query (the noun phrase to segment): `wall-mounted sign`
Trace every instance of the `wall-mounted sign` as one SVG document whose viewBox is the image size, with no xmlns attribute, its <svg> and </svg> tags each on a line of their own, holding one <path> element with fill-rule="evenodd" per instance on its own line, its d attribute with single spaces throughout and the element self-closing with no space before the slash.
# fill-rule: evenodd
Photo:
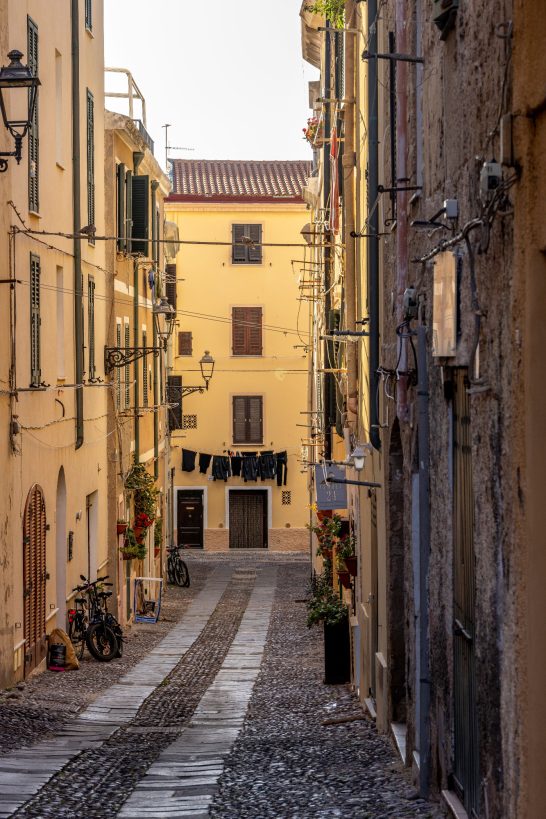
<svg viewBox="0 0 546 819">
<path fill-rule="evenodd" d="M 324 510 L 343 509 L 347 508 L 347 486 L 344 484 L 338 484 L 325 481 L 325 475 L 337 479 L 345 479 L 345 468 L 333 465 L 315 466 L 315 476 L 316 498 L 317 506 L 318 510 Z"/>
</svg>

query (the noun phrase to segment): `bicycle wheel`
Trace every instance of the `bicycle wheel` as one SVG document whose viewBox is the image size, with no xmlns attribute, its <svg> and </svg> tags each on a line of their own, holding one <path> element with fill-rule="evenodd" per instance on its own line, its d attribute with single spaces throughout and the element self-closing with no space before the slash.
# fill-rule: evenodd
<svg viewBox="0 0 546 819">
<path fill-rule="evenodd" d="M 83 657 L 85 649 L 85 633 L 80 624 L 77 624 L 75 620 L 69 623 L 69 627 L 68 636 L 72 643 L 77 659 L 80 661 Z"/>
<path fill-rule="evenodd" d="M 86 643 L 89 650 L 93 657 L 99 661 L 108 662 L 114 659 L 118 656 L 119 647 L 117 638 L 112 629 L 100 621 L 91 625 L 88 629 L 86 635 Z"/>
<path fill-rule="evenodd" d="M 169 554 L 167 562 L 167 568 L 168 582 L 171 584 L 175 584 L 177 583 L 175 575 L 174 564 L 173 558 Z"/>
<path fill-rule="evenodd" d="M 178 563 L 178 568 L 180 576 L 181 582 L 179 582 L 179 585 L 186 588 L 190 586 L 190 578 L 189 571 L 187 565 L 183 559 L 179 558 Z"/>
</svg>

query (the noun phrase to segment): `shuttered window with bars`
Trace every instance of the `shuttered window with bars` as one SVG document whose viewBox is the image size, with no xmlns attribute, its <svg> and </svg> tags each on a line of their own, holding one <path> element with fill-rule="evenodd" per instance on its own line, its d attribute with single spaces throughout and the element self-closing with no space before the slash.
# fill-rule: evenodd
<svg viewBox="0 0 546 819">
<path fill-rule="evenodd" d="M 142 381 L 143 397 L 143 406 L 148 408 L 148 392 L 149 388 L 148 377 L 148 357 L 146 353 L 143 357 L 143 377 Z M 147 332 L 143 330 L 142 337 L 142 344 L 145 349 L 147 346 Z"/>
<path fill-rule="evenodd" d="M 121 405 L 121 368 L 117 367 L 115 370 L 115 386 L 116 406 L 118 410 Z M 117 320 L 116 327 L 116 345 L 119 350 L 121 347 L 121 322 Z"/>
<path fill-rule="evenodd" d="M 150 196 L 149 177 L 146 175 L 141 176 L 132 176 L 132 253 L 139 253 L 147 258 L 149 247 Z"/>
<path fill-rule="evenodd" d="M 263 440 L 263 396 L 233 396 L 233 444 L 260 444 Z"/>
<path fill-rule="evenodd" d="M 232 227 L 232 263 L 237 264 L 262 264 L 262 224 L 234 224 Z"/>
<path fill-rule="evenodd" d="M 125 237 L 126 253 L 132 253 L 132 237 L 133 215 L 132 201 L 133 197 L 133 189 L 132 180 L 133 176 L 131 170 L 127 170 L 125 176 L 125 229 L 123 234 Z"/>
<path fill-rule="evenodd" d="M 125 195 L 125 183 L 126 169 L 124 163 L 119 163 L 116 167 L 117 206 L 117 250 L 123 253 L 126 249 L 126 218 Z"/>
<path fill-rule="evenodd" d="M 39 212 L 39 105 L 39 96 L 37 91 L 35 108 L 32 121 L 28 133 L 28 189 L 29 211 Z M 27 43 L 28 65 L 33 75 L 38 75 L 38 27 L 31 18 L 27 16 Z M 29 96 L 32 91 L 29 89 Z"/>
<path fill-rule="evenodd" d="M 183 428 L 182 417 L 182 376 L 168 376 L 167 389 L 168 417 L 169 429 L 170 431 Z"/>
<path fill-rule="evenodd" d="M 93 31 L 93 0 L 85 0 L 85 26 L 89 31 Z"/>
<path fill-rule="evenodd" d="M 166 276 L 165 283 L 166 297 L 170 305 L 176 310 L 177 304 L 177 289 L 176 284 L 177 272 L 177 268 L 176 264 L 167 264 L 165 267 L 165 272 Z"/>
<path fill-rule="evenodd" d="M 130 366 L 131 365 L 127 364 L 124 369 L 125 389 L 125 406 L 126 408 L 130 406 Z M 126 322 L 124 328 L 124 341 L 126 354 L 127 358 L 129 357 L 130 339 L 130 329 L 129 322 Z"/>
<path fill-rule="evenodd" d="M 95 225 L 95 152 L 94 129 L 94 98 L 91 91 L 87 88 L 87 193 L 88 215 L 88 223 L 91 227 Z M 94 245 L 94 238 L 91 234 L 89 237 L 89 243 Z"/>
<path fill-rule="evenodd" d="M 259 356 L 263 355 L 262 346 L 262 307 L 232 307 L 232 354 L 235 356 Z"/>
<path fill-rule="evenodd" d="M 95 353 L 96 349 L 95 336 L 95 282 L 93 277 L 89 275 L 88 280 L 88 352 L 89 380 L 95 379 L 96 375 L 96 368 Z"/>
<path fill-rule="evenodd" d="M 178 333 L 178 356 L 193 356 L 193 347 L 192 332 L 186 331 L 182 331 Z"/>
<path fill-rule="evenodd" d="M 40 281 L 41 271 L 40 260 L 38 256 L 31 254 L 30 259 L 30 348 L 31 370 L 31 378 L 30 385 L 34 387 L 40 386 L 41 380 L 41 351 L 40 346 L 41 326 L 40 303 L 41 299 L 40 288 Z"/>
</svg>

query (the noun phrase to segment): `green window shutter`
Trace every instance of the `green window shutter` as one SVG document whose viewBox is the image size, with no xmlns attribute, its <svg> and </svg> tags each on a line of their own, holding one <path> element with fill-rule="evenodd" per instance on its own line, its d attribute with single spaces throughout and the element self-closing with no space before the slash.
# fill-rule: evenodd
<svg viewBox="0 0 546 819">
<path fill-rule="evenodd" d="M 142 381 L 143 393 L 143 406 L 146 407 L 148 406 L 148 358 L 146 353 L 143 357 L 143 377 Z M 146 331 L 143 331 L 142 338 L 142 344 L 145 349 L 147 346 L 147 335 Z"/>
<path fill-rule="evenodd" d="M 88 209 L 88 225 L 95 225 L 95 156 L 94 133 L 94 98 L 91 91 L 87 88 L 87 187 Z M 94 239 L 90 236 L 90 243 L 94 244 Z"/>
<path fill-rule="evenodd" d="M 127 233 L 126 228 L 125 186 L 125 181 L 126 169 L 124 163 L 117 164 L 116 172 L 117 192 L 117 248 L 120 253 L 126 251 L 126 237 Z"/>
<path fill-rule="evenodd" d="M 40 336 L 41 332 L 40 328 L 41 324 L 40 307 L 40 279 L 41 271 L 40 260 L 38 256 L 31 254 L 30 257 L 30 334 L 31 386 L 36 387 L 40 386 L 41 382 L 41 363 Z"/>
<path fill-rule="evenodd" d="M 132 186 L 132 177 L 133 179 L 132 171 L 127 170 L 125 180 L 126 215 L 125 218 L 125 230 L 123 235 L 126 237 L 126 249 L 128 253 L 132 253 L 132 241 L 131 239 L 132 235 L 133 219 L 132 196 L 133 187 Z"/>
<path fill-rule="evenodd" d="M 169 406 L 168 413 L 168 418 L 169 430 L 182 429 L 182 376 L 168 376 L 167 383 L 167 402 Z"/>
<path fill-rule="evenodd" d="M 125 367 L 125 407 L 130 407 L 130 366 L 128 363 Z M 124 329 L 124 340 L 126 353 L 128 358 L 130 344 L 130 327 L 129 323 L 126 323 Z"/>
<path fill-rule="evenodd" d="M 149 232 L 150 208 L 149 177 L 146 175 L 132 177 L 132 253 L 140 254 L 148 258 Z"/>
<path fill-rule="evenodd" d="M 245 234 L 245 225 L 233 225 L 232 230 L 232 263 L 245 263 L 247 260 L 247 247 L 243 244 L 237 244 Z"/>
<path fill-rule="evenodd" d="M 28 133 L 28 206 L 30 211 L 39 212 L 39 126 L 38 93 L 36 99 L 36 104 L 31 124 Z M 34 75 L 38 75 L 38 27 L 31 18 L 27 16 L 27 44 L 28 66 Z"/>
<path fill-rule="evenodd" d="M 165 282 L 166 298 L 176 311 L 177 303 L 177 285 L 176 281 L 177 275 L 177 268 L 176 264 L 167 264 L 165 268 L 166 276 Z"/>
<path fill-rule="evenodd" d="M 96 369 L 95 352 L 96 348 L 95 339 L 95 281 L 90 275 L 88 278 L 88 345 L 89 367 L 89 380 L 94 380 L 96 377 Z"/>
<path fill-rule="evenodd" d="M 117 367 L 115 370 L 115 386 L 116 404 L 116 408 L 119 409 L 121 405 L 121 368 Z M 121 350 L 121 323 L 117 322 L 116 325 L 116 347 Z"/>
<path fill-rule="evenodd" d="M 93 0 L 85 0 L 85 26 L 89 31 L 93 31 Z"/>
<path fill-rule="evenodd" d="M 262 262 L 262 248 L 261 244 L 262 240 L 262 226 L 256 224 L 247 226 L 248 232 L 247 234 L 255 244 L 254 246 L 248 246 L 248 261 L 252 264 L 258 264 Z"/>
</svg>

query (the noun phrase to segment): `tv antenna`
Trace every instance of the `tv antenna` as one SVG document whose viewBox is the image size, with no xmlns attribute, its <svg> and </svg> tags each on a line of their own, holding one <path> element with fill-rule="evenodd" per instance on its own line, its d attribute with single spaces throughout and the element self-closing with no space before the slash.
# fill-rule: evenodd
<svg viewBox="0 0 546 819">
<path fill-rule="evenodd" d="M 173 150 L 190 151 L 194 151 L 195 149 L 191 147 L 172 146 L 168 144 L 168 129 L 173 126 L 170 124 L 166 124 L 162 126 L 165 130 L 165 168 L 168 174 L 168 152 Z"/>
</svg>

